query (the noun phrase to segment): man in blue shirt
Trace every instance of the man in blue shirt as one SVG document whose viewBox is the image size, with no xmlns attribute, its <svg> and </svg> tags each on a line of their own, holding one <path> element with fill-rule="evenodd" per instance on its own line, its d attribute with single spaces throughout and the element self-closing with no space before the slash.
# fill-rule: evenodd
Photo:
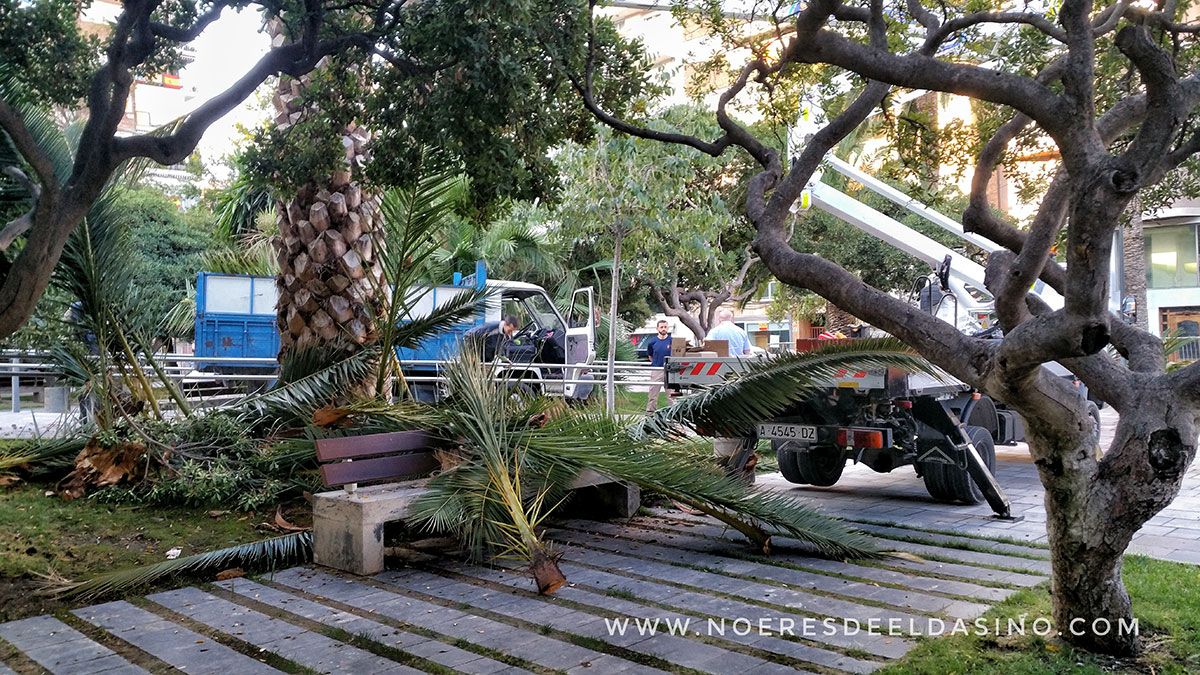
<svg viewBox="0 0 1200 675">
<path fill-rule="evenodd" d="M 649 389 L 646 408 L 646 414 L 652 414 L 657 409 L 659 396 L 665 379 L 665 358 L 670 355 L 672 338 L 669 332 L 669 323 L 665 320 L 658 320 L 656 327 L 657 333 L 644 341 L 642 350 L 648 358 L 653 369 L 650 374 L 651 383 Z"/>
<path fill-rule="evenodd" d="M 747 332 L 732 322 L 734 312 L 727 308 L 723 308 L 718 311 L 719 324 L 711 329 L 705 338 L 707 340 L 728 340 L 729 356 L 742 356 L 751 354 L 751 344 Z"/>
</svg>

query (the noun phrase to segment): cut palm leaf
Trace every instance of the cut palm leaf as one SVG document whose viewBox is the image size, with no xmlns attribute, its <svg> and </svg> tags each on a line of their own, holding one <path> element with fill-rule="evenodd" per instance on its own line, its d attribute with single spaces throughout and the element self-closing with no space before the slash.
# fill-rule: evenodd
<svg viewBox="0 0 1200 675">
<path fill-rule="evenodd" d="M 446 430 L 463 445 L 464 461 L 429 482 L 427 493 L 412 505 L 409 516 L 415 525 L 430 531 L 449 532 L 458 537 L 473 558 L 506 557 L 525 561 L 540 593 L 550 594 L 566 583 L 553 553 L 538 531 L 545 517 L 548 489 L 527 489 L 533 482 L 528 474 L 528 450 L 519 443 L 520 433 L 529 422 L 532 402 L 512 394 L 505 384 L 494 381 L 491 368 L 481 364 L 477 355 L 467 350 L 461 359 L 447 369 L 450 397 L 440 410 Z"/>
<path fill-rule="evenodd" d="M 834 342 L 815 351 L 788 354 L 761 361 L 748 361 L 743 370 L 730 376 L 726 381 L 677 402 L 640 421 L 633 430 L 635 436 L 676 436 L 685 427 L 702 429 L 709 434 L 730 437 L 745 437 L 753 434 L 756 423 L 771 418 L 830 385 L 830 381 L 845 372 L 897 368 L 906 371 L 946 376 L 896 339 L 862 339 L 843 342 Z"/>
<path fill-rule="evenodd" d="M 310 532 L 299 532 L 278 537 L 106 574 L 81 582 L 62 584 L 49 589 L 48 593 L 62 599 L 81 601 L 93 601 L 99 598 L 124 594 L 169 579 L 185 576 L 199 578 L 209 577 L 221 571 L 232 568 L 240 568 L 247 571 L 269 571 L 312 561 L 312 541 Z"/>
<path fill-rule="evenodd" d="M 771 534 L 782 534 L 810 545 L 821 556 L 840 559 L 876 557 L 879 549 L 865 536 L 852 530 L 840 521 L 779 493 L 753 490 L 743 483 L 726 476 L 709 463 L 696 461 L 695 454 L 666 443 L 655 444 L 636 439 L 626 433 L 617 420 L 602 414 L 578 414 L 556 420 L 539 429 L 529 429 L 520 440 L 528 449 L 530 467 L 535 473 L 547 475 L 556 467 L 568 466 L 576 473 L 588 468 L 692 506 L 738 530 L 751 540 L 760 552 L 769 553 Z"/>
<path fill-rule="evenodd" d="M 247 421 L 269 420 L 309 422 L 315 410 L 343 399 L 346 392 L 361 385 L 371 373 L 378 354 L 378 349 L 367 348 L 323 366 L 321 356 L 316 350 L 289 350 L 288 359 L 305 360 L 303 366 L 295 365 L 288 370 L 295 374 L 304 374 L 267 392 L 247 397 L 231 405 L 229 411 Z"/>
</svg>

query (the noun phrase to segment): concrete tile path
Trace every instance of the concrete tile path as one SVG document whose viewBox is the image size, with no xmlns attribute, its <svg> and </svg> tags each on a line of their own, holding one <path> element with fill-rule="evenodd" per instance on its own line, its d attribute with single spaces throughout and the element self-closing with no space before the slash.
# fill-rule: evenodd
<svg viewBox="0 0 1200 675">
<path fill-rule="evenodd" d="M 523 571 L 443 559 L 394 567 L 371 578 L 352 577 L 313 567 L 295 568 L 257 579 L 233 579 L 0 624 L 0 673 L 252 673 L 281 672 L 360 673 L 867 673 L 907 653 L 921 636 L 950 630 L 957 621 L 968 622 L 1020 588 L 1043 583 L 1047 568 L 1044 548 L 970 538 L 971 549 L 938 547 L 937 535 L 903 528 L 880 528 L 872 534 L 884 548 L 934 554 L 867 562 L 837 562 L 810 557 L 799 543 L 778 538 L 772 557 L 751 556 L 743 540 L 714 521 L 671 511 L 618 523 L 571 520 L 549 533 L 562 555 L 561 567 L 571 583 L 550 597 L 537 596 Z"/>
</svg>

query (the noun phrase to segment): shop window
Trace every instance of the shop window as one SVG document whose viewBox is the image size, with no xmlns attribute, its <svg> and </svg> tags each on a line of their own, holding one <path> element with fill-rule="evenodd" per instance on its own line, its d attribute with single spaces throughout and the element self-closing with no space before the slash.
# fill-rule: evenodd
<svg viewBox="0 0 1200 675">
<path fill-rule="evenodd" d="M 1197 263 L 1197 246 L 1196 225 L 1191 224 L 1182 226 L 1154 228 L 1147 228 L 1144 235 L 1145 239 L 1147 282 L 1148 288 L 1158 289 L 1200 286 Z"/>
</svg>

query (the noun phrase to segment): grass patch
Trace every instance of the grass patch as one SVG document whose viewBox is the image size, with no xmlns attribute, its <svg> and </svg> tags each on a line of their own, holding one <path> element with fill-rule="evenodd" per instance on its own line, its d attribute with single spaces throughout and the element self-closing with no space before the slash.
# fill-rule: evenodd
<svg viewBox="0 0 1200 675">
<path fill-rule="evenodd" d="M 208 510 L 155 506 L 116 505 L 85 499 L 69 502 L 45 494 L 52 486 L 41 484 L 28 484 L 0 492 L 0 622 L 53 611 L 63 606 L 32 593 L 41 585 L 38 575 L 56 575 L 80 581 L 100 573 L 162 561 L 171 548 L 180 547 L 183 556 L 261 539 L 272 535 L 255 529 L 259 523 L 273 519 L 273 514 L 251 513 L 226 513 L 212 518 Z M 300 511 L 287 517 L 300 519 Z"/>
<path fill-rule="evenodd" d="M 921 640 L 919 646 L 899 661 L 879 672 L 889 675 L 936 673 L 1095 673 L 1118 672 L 1186 673 L 1200 671 L 1200 567 L 1131 555 L 1125 558 L 1123 577 L 1132 597 L 1141 636 L 1146 647 L 1145 653 L 1136 659 L 1120 661 L 1076 650 L 1055 639 L 1032 635 L 996 636 L 955 635 Z M 1028 627 L 1034 618 L 1052 616 L 1048 586 L 1044 585 L 1018 592 L 985 614 L 989 624 L 999 618 L 1002 628 L 1010 618 L 1015 620 L 1024 615 Z"/>
</svg>

